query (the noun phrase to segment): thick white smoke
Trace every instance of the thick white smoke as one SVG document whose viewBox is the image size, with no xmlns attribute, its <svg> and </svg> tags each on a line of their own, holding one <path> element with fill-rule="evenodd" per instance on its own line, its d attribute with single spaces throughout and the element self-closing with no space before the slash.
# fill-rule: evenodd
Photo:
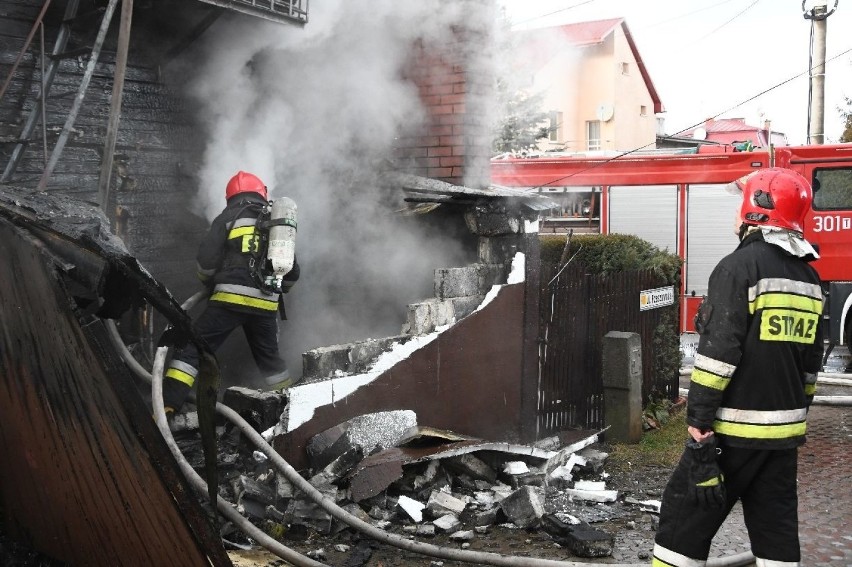
<svg viewBox="0 0 852 567">
<path fill-rule="evenodd" d="M 206 124 L 207 145 L 200 177 L 199 213 L 211 220 L 225 206 L 224 191 L 227 180 L 239 169 L 254 173 L 267 183 L 272 199 L 287 195 L 298 204 L 297 254 L 303 277 L 285 299 L 288 321 L 282 325 L 282 350 L 295 371 L 301 368 L 301 353 L 315 347 L 398 334 L 404 321 L 406 305 L 433 295 L 433 269 L 466 265 L 476 256 L 452 237 L 426 233 L 394 211 L 403 195 L 378 191 L 375 180 L 398 136 L 417 131 L 425 115 L 416 86 L 404 76 L 415 43 L 438 47 L 452 39 L 451 28 L 467 17 L 463 2 L 376 0 L 330 0 L 310 3 L 310 22 L 303 28 L 235 14 L 223 18 L 208 30 L 190 65 L 184 65 L 195 102 Z"/>
</svg>

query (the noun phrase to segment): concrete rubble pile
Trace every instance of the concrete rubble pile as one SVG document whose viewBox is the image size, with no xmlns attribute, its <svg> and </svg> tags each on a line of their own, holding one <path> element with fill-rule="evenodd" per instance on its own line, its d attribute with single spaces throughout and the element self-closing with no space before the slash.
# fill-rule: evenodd
<svg viewBox="0 0 852 567">
<path fill-rule="evenodd" d="M 600 435 L 594 432 L 580 432 L 567 442 L 564 435 L 548 438 L 533 445 L 485 442 L 449 432 L 418 426 L 413 412 L 403 410 L 364 415 L 315 435 L 306 448 L 311 468 L 299 472 L 319 491 L 349 513 L 380 528 L 409 537 L 430 539 L 440 535 L 464 548 L 495 527 L 544 532 L 557 544 L 579 557 L 607 557 L 613 554 L 614 536 L 605 530 L 606 521 L 624 516 L 632 507 L 657 514 L 660 502 L 621 498 L 618 491 L 607 488 L 606 454 L 595 447 Z M 238 429 L 225 423 L 219 429 L 220 495 L 237 505 L 239 511 L 267 533 L 281 539 L 327 538 L 336 541 L 350 529 L 297 489 L 269 463 L 265 455 L 244 444 Z M 286 402 L 286 395 L 229 387 L 222 400 L 261 431 L 271 432 L 276 423 L 276 414 Z M 204 463 L 194 426 L 193 412 L 179 416 L 173 427 L 176 440 L 191 464 L 200 470 Z M 252 542 L 234 530 L 224 538 L 237 547 L 251 547 Z M 339 542 L 334 549 L 345 552 L 349 546 Z"/>
</svg>

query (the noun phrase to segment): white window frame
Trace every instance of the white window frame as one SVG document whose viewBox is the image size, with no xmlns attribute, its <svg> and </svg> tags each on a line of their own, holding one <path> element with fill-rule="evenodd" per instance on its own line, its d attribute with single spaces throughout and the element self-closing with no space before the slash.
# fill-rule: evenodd
<svg viewBox="0 0 852 567">
<path fill-rule="evenodd" d="M 601 122 L 597 120 L 593 121 L 587 121 L 586 124 L 587 150 L 592 151 L 597 151 L 602 149 L 601 126 Z"/>
</svg>

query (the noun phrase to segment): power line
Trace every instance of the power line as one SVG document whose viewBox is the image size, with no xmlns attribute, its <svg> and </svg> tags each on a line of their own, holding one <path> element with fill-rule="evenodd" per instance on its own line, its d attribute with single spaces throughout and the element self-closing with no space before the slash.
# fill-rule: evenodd
<svg viewBox="0 0 852 567">
<path fill-rule="evenodd" d="M 740 17 L 747 11 L 757 4 L 761 0 L 754 0 L 751 4 L 735 15 L 730 19 L 710 32 L 701 37 L 696 41 L 701 41 L 712 35 L 721 29 Z"/>
<path fill-rule="evenodd" d="M 668 19 L 659 21 L 655 23 L 647 25 L 636 29 L 641 30 L 648 29 L 660 25 L 672 22 L 710 9 L 714 9 L 733 0 L 724 0 L 724 1 L 713 4 L 700 9 L 678 15 Z"/>
<path fill-rule="evenodd" d="M 596 1 L 594 0 L 586 0 L 577 4 L 564 8 L 545 14 L 540 15 L 520 22 L 515 23 L 512 25 L 520 25 L 556 14 L 570 10 L 578 7 Z"/>
</svg>

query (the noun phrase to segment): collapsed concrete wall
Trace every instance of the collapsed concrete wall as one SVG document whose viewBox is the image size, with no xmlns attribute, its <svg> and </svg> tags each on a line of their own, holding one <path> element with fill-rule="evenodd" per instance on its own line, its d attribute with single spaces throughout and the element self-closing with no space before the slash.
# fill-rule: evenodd
<svg viewBox="0 0 852 567">
<path fill-rule="evenodd" d="M 509 441 L 532 441 L 535 437 L 534 427 L 537 395 L 538 234 L 524 219 L 520 209 L 500 201 L 482 202 L 465 210 L 468 227 L 479 239 L 479 263 L 464 267 L 435 270 L 435 297 L 409 306 L 409 314 L 402 335 L 316 349 L 304 354 L 305 380 L 288 391 L 288 404 L 277 430 L 274 447 L 298 469 L 307 466 L 305 447 L 312 436 L 351 418 L 380 411 L 407 410 L 415 412 L 419 424 L 485 439 Z M 470 196 L 470 189 L 446 190 Z"/>
</svg>

